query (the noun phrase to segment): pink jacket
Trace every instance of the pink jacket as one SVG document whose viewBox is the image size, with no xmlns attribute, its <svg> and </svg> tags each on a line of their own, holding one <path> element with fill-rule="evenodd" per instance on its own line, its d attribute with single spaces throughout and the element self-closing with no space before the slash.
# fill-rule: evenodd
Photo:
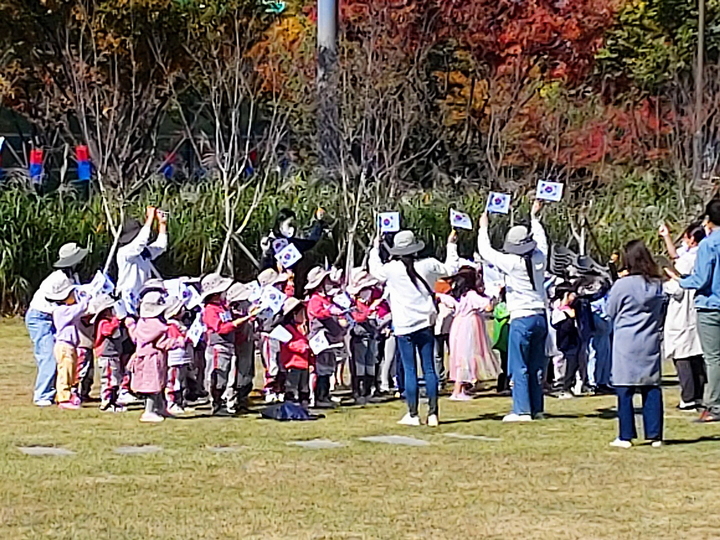
<svg viewBox="0 0 720 540">
<path fill-rule="evenodd" d="M 132 336 L 137 345 L 136 352 L 128 365 L 128 369 L 132 374 L 131 387 L 134 392 L 144 394 L 152 394 L 161 392 L 165 388 L 167 373 L 167 350 L 181 345 L 180 340 L 168 337 L 168 326 L 156 318 L 140 318 L 134 326 Z"/>
</svg>

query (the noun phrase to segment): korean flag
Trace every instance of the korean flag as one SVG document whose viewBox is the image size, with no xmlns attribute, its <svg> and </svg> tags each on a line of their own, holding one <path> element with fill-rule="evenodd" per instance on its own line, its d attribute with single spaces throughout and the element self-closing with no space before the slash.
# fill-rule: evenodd
<svg viewBox="0 0 720 540">
<path fill-rule="evenodd" d="M 380 229 L 381 233 L 389 233 L 398 232 L 400 229 L 400 216 L 399 212 L 387 212 L 379 214 L 379 221 Z"/>
<path fill-rule="evenodd" d="M 555 182 L 541 180 L 538 184 L 536 196 L 537 199 L 545 200 L 555 202 L 559 202 L 562 198 L 563 188 L 563 184 Z"/>
<path fill-rule="evenodd" d="M 489 212 L 494 213 L 509 214 L 511 196 L 508 194 L 490 192 L 488 199 L 487 210 Z"/>
</svg>

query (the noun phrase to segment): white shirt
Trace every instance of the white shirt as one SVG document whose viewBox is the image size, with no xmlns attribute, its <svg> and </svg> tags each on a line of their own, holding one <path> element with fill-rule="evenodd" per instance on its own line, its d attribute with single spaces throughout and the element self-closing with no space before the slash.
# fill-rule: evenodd
<svg viewBox="0 0 720 540">
<path fill-rule="evenodd" d="M 538 219 L 531 219 L 531 231 L 537 247 L 532 256 L 535 286 L 533 286 L 528 274 L 524 258 L 518 255 L 502 253 L 492 248 L 487 228 L 480 228 L 478 239 L 478 251 L 483 260 L 491 264 L 506 275 L 506 284 L 507 304 L 511 320 L 540 313 L 545 310 L 547 299 L 545 290 L 543 285 L 548 251 L 548 245 L 545 232 Z"/>
<path fill-rule="evenodd" d="M 166 250 L 167 244 L 167 234 L 159 234 L 155 242 L 148 245 L 152 228 L 144 225 L 134 240 L 130 243 L 118 249 L 117 254 L 118 275 L 117 290 L 127 302 L 136 307 L 139 300 L 139 292 L 146 281 L 157 274 L 152 262 Z M 148 258 L 141 256 L 147 248 Z"/>
<path fill-rule="evenodd" d="M 67 277 L 66 273 L 62 270 L 58 269 L 51 273 L 41 284 L 33 296 L 33 297 L 28 308 L 51 316 L 58 304 L 48 301 L 46 298 L 48 293 L 52 292 L 52 285 L 57 282 L 62 281 Z M 75 284 L 79 284 L 78 276 L 73 276 L 73 281 Z"/>
<path fill-rule="evenodd" d="M 456 244 L 448 244 L 446 260 L 444 264 L 433 258 L 415 261 L 414 267 L 417 272 L 426 282 L 431 291 L 419 280 L 416 286 L 411 280 L 403 263 L 396 259 L 383 265 L 377 247 L 371 250 L 369 260 L 369 271 L 372 276 L 386 284 L 386 291 L 388 295 L 392 317 L 392 322 L 395 335 L 407 335 L 433 326 L 437 316 L 437 312 L 434 301 L 434 290 L 437 280 L 442 277 L 450 276 L 457 272 L 459 263 L 459 258 Z"/>
<path fill-rule="evenodd" d="M 697 328 L 697 316 L 694 303 L 695 291 L 682 289 L 676 280 L 669 280 L 663 284 L 664 292 L 670 296 L 665 320 L 663 345 L 665 358 L 685 358 L 702 355 L 703 353 Z M 698 247 L 688 249 L 678 248 L 678 258 L 675 262 L 675 268 L 682 275 L 688 275 L 692 273 L 697 255 Z"/>
</svg>

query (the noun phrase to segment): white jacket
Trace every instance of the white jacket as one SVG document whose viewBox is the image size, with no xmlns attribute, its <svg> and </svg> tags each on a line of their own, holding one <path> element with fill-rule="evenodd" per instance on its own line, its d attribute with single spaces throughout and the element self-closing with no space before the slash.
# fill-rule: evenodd
<svg viewBox="0 0 720 540">
<path fill-rule="evenodd" d="M 428 290 L 422 282 L 418 282 L 417 287 L 412 282 L 403 263 L 396 259 L 383 265 L 377 247 L 371 250 L 369 260 L 369 271 L 372 276 L 386 284 L 386 291 L 388 295 L 392 317 L 392 323 L 395 335 L 401 336 L 410 334 L 420 330 L 433 327 L 437 316 L 437 312 L 434 301 L 434 290 L 437 280 L 442 277 L 450 276 L 457 272 L 459 263 L 459 258 L 456 244 L 448 244 L 445 264 L 433 258 L 429 258 L 416 261 L 414 266 L 418 274 L 425 280 L 432 291 Z"/>
<path fill-rule="evenodd" d="M 535 288 L 530 280 L 524 259 L 520 256 L 512 254 L 502 253 L 492 248 L 487 228 L 480 228 L 478 239 L 478 251 L 483 260 L 491 264 L 506 275 L 506 285 L 507 305 L 511 319 L 515 319 L 543 312 L 546 308 L 547 299 L 544 287 L 544 277 L 548 252 L 548 245 L 545 232 L 538 219 L 531 219 L 531 232 L 536 243 L 537 247 L 532 256 L 534 272 Z"/>
<path fill-rule="evenodd" d="M 664 292 L 670 296 L 664 327 L 664 358 L 682 359 L 703 354 L 697 327 L 697 315 L 694 303 L 695 291 L 682 289 L 676 280 L 669 280 L 663 284 Z M 681 275 L 688 275 L 692 273 L 697 255 L 697 248 L 693 248 L 682 253 L 675 262 L 675 267 Z"/>
<path fill-rule="evenodd" d="M 167 250 L 167 234 L 159 234 L 155 242 L 149 244 L 151 230 L 150 226 L 143 226 L 134 240 L 130 243 L 118 249 L 117 254 L 118 278 L 116 290 L 132 309 L 136 309 L 139 301 L 139 292 L 146 281 L 152 277 L 160 277 L 151 262 Z M 142 256 L 147 249 L 148 258 Z"/>
</svg>

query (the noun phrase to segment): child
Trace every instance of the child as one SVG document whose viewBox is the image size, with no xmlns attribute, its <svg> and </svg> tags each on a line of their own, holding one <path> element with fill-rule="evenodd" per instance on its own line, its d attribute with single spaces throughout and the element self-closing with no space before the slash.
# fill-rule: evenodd
<svg viewBox="0 0 720 540">
<path fill-rule="evenodd" d="M 88 305 L 88 297 L 82 297 L 79 301 L 75 294 L 76 287 L 68 277 L 52 283 L 50 289 L 46 295 L 47 300 L 58 304 L 53 313 L 53 322 L 55 330 L 55 339 L 54 354 L 57 366 L 57 376 L 56 380 L 57 392 L 56 397 L 59 408 L 66 410 L 75 410 L 80 408 L 80 399 L 72 394 L 72 388 L 76 376 L 78 352 L 80 318 L 84 315 Z"/>
<path fill-rule="evenodd" d="M 232 384 L 228 389 L 229 396 L 227 396 L 228 410 L 231 414 L 242 411 L 248 411 L 248 400 L 253 388 L 253 382 L 255 374 L 255 339 L 253 323 L 248 322 L 237 328 L 235 335 L 235 362 L 231 369 L 231 378 Z M 256 314 L 249 301 L 251 290 L 246 284 L 236 283 L 227 290 L 226 298 L 234 318 L 248 317 L 251 313 Z"/>
<path fill-rule="evenodd" d="M 93 351 L 95 331 L 91 313 L 87 313 L 85 316 L 81 317 L 78 329 L 79 333 L 78 358 L 75 380 L 73 391 L 79 398 L 81 402 L 87 402 L 91 400 L 90 396 L 94 377 L 94 358 Z"/>
<path fill-rule="evenodd" d="M 283 390 L 284 383 L 279 361 L 279 343 L 275 340 L 270 338 L 269 334 L 274 326 L 274 317 L 270 316 L 258 319 L 258 329 L 260 336 L 261 356 L 264 368 L 264 385 L 263 389 L 266 403 L 272 403 L 279 400 Z M 261 288 L 274 287 L 290 296 L 290 292 L 294 293 L 294 284 L 291 288 L 288 284 L 289 275 L 281 274 L 269 267 L 257 276 L 257 281 Z"/>
<path fill-rule="evenodd" d="M 493 306 L 492 301 L 483 294 L 482 275 L 470 267 L 463 267 L 452 280 L 452 297 L 456 303 L 453 320 L 450 331 L 450 377 L 454 382 L 454 389 L 450 400 L 463 401 L 473 399 L 464 392 L 465 384 L 473 384 L 478 380 L 497 378 L 500 371 L 498 362 L 491 349 L 483 316 L 492 312 Z"/>
<path fill-rule="evenodd" d="M 234 319 L 224 295 L 233 282 L 231 278 L 224 278 L 218 274 L 208 274 L 201 282 L 203 307 L 202 320 L 207 330 L 207 346 L 205 355 L 206 363 L 206 374 L 205 381 L 212 400 L 212 406 L 213 414 L 218 414 L 223 407 L 223 396 L 227 388 L 231 367 L 234 361 L 235 351 L 235 335 L 237 328 L 253 318 L 249 316 Z"/>
<path fill-rule="evenodd" d="M 100 410 L 111 412 L 124 412 L 126 407 L 118 403 L 119 393 L 123 375 L 121 356 L 125 337 L 121 329 L 121 323 L 113 308 L 115 301 L 109 295 L 101 295 L 93 299 L 90 305 L 90 310 L 93 314 L 91 321 L 95 326 L 94 353 L 101 375 L 101 399 Z"/>
<path fill-rule="evenodd" d="M 299 403 L 303 408 L 307 409 L 309 405 L 310 392 L 309 379 L 312 355 L 308 339 L 307 321 L 303 304 L 297 298 L 288 298 L 283 307 L 282 327 L 289 332 L 292 337 L 287 343 L 281 343 L 280 354 L 280 362 L 286 373 L 285 401 Z"/>
<path fill-rule="evenodd" d="M 382 302 L 381 293 L 376 288 L 379 282 L 373 278 L 364 270 L 354 271 L 351 283 L 346 291 L 354 297 L 354 309 L 351 313 L 355 323 L 350 332 L 351 372 L 353 379 L 352 387 L 356 403 L 360 405 L 365 405 L 370 397 L 375 380 L 375 367 L 377 362 L 379 327 L 377 310 Z"/>
<path fill-rule="evenodd" d="M 336 288 L 329 278 L 330 272 L 320 267 L 315 267 L 309 272 L 305 289 L 309 296 L 307 311 L 310 327 L 310 340 L 321 331 L 325 331 L 329 343 L 342 343 L 344 331 L 336 317 L 342 314 L 342 310 L 333 304 L 329 293 Z M 319 408 L 334 408 L 336 404 L 332 402 L 330 394 L 331 378 L 335 374 L 336 362 L 336 354 L 332 348 L 322 352 L 316 356 L 316 369 L 317 379 L 315 393 L 315 405 Z"/>
<path fill-rule="evenodd" d="M 551 324 L 556 331 L 556 338 L 558 350 L 563 354 L 565 361 L 565 372 L 562 390 L 558 399 L 573 399 L 572 389 L 574 385 L 579 368 L 579 359 L 581 343 L 576 318 L 576 314 L 573 305 L 577 297 L 570 284 L 561 284 L 556 287 L 554 307 L 551 316 Z"/>
<path fill-rule="evenodd" d="M 146 294 L 140 302 L 139 313 L 140 318 L 131 328 L 131 334 L 137 346 L 136 352 L 127 367 L 131 374 L 131 387 L 132 391 L 145 397 L 145 412 L 141 415 L 140 422 L 155 423 L 164 421 L 164 414 L 166 409 L 163 396 L 167 375 L 167 351 L 176 346 L 177 341 L 168 336 L 168 327 L 160 318 L 165 311 L 167 306 L 160 292 L 154 291 Z"/>
<path fill-rule="evenodd" d="M 175 342 L 174 346 L 168 350 L 168 359 L 167 382 L 165 388 L 165 398 L 167 406 L 167 414 L 171 416 L 177 416 L 185 413 L 184 393 L 187 387 L 187 380 L 194 358 L 194 351 L 192 343 L 187 336 L 187 327 L 183 321 L 185 309 L 181 299 L 173 297 L 168 299 L 168 305 L 165 311 L 164 316 L 168 326 L 168 337 L 172 338 Z"/>
<path fill-rule="evenodd" d="M 499 296 L 499 301 L 496 305 L 493 311 L 493 317 L 494 321 L 493 330 L 493 348 L 498 351 L 500 358 L 500 367 L 501 371 L 498 376 L 497 385 L 497 393 L 503 395 L 509 395 L 510 391 L 510 380 L 508 366 L 508 351 L 510 314 L 507 307 L 506 300 L 506 290 L 504 286 L 500 289 Z"/>
</svg>

